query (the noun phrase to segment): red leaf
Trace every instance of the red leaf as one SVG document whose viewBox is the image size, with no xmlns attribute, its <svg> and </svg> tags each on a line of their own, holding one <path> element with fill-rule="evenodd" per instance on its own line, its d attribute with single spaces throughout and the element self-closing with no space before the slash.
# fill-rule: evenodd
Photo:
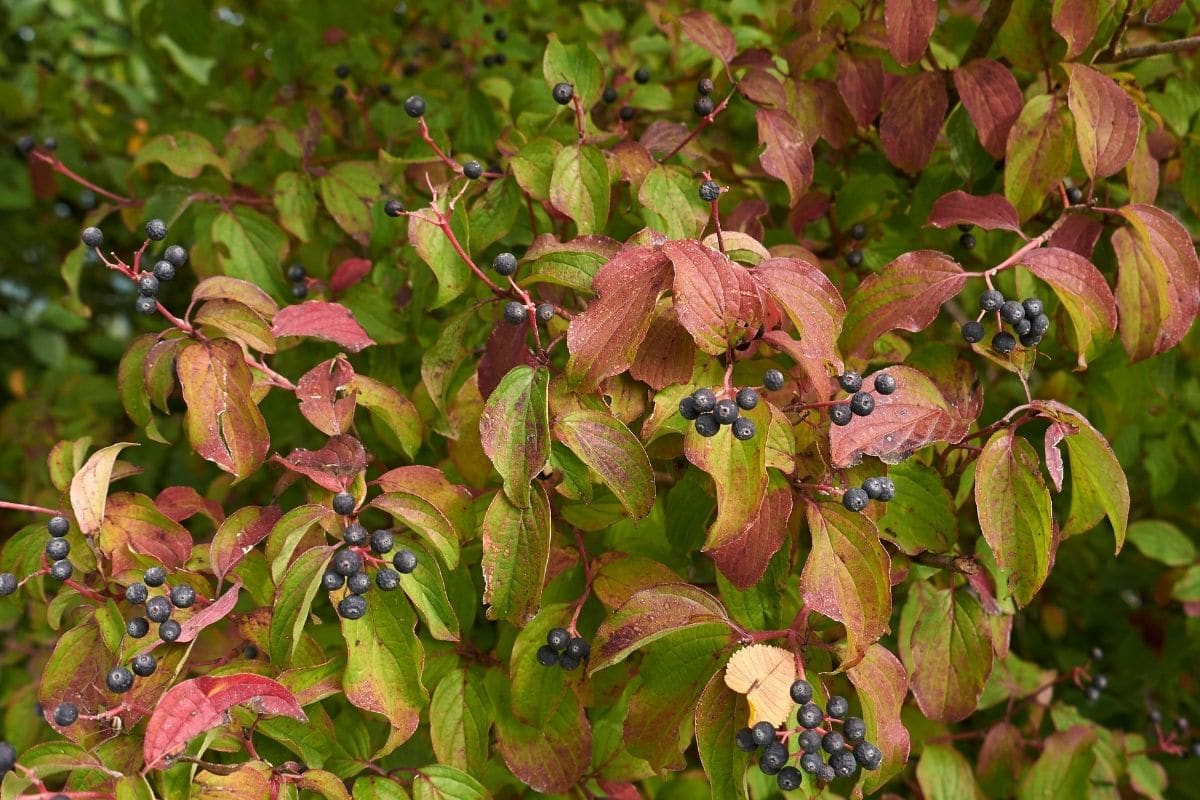
<svg viewBox="0 0 1200 800">
<path fill-rule="evenodd" d="M 648 384 L 657 391 L 669 385 L 687 381 L 694 372 L 696 347 L 688 331 L 680 325 L 673 307 L 667 306 L 662 308 L 655 314 L 648 332 L 630 368 L 630 373 L 634 378 Z"/>
<path fill-rule="evenodd" d="M 339 304 L 321 301 L 310 301 L 303 304 L 288 306 L 278 311 L 272 323 L 272 334 L 277 337 L 290 336 L 304 336 L 331 341 L 353 352 L 357 352 L 375 343 L 367 334 L 348 309 Z"/>
<path fill-rule="evenodd" d="M 147 768 L 162 768 L 169 757 L 181 751 L 194 736 L 229 723 L 229 708 L 247 702 L 256 713 L 268 715 L 287 715 L 305 723 L 308 719 L 291 692 L 274 680 L 250 673 L 240 673 L 216 677 L 202 676 L 179 683 L 162 696 L 147 724 L 144 743 L 144 760 Z"/>
<path fill-rule="evenodd" d="M 730 345 L 736 344 L 757 330 L 763 311 L 763 294 L 753 280 L 748 269 L 731 261 L 727 256 L 692 240 L 667 242 L 662 251 L 670 260 L 674 268 L 673 295 L 678 322 L 691 334 L 700 350 L 713 355 L 725 353 Z"/>
<path fill-rule="evenodd" d="M 670 287 L 672 275 L 671 262 L 659 247 L 642 246 L 625 248 L 599 270 L 592 283 L 598 296 L 583 313 L 576 316 L 570 323 L 567 340 L 570 357 L 568 373 L 583 392 L 594 388 L 604 379 L 628 369 L 649 328 L 658 296 Z"/>
<path fill-rule="evenodd" d="M 988 59 L 976 59 L 954 70 L 953 75 L 955 86 L 970 118 L 978 131 L 981 145 L 988 154 L 997 159 L 1004 158 L 1009 131 L 1019 115 L 1024 104 L 1023 96 L 1019 86 L 1009 69 L 999 62 Z"/>
<path fill-rule="evenodd" d="M 1151 24 L 1161 23 L 1170 17 L 1182 6 L 1183 0 L 1155 0 L 1146 14 L 1146 21 Z"/>
<path fill-rule="evenodd" d="M 217 600 L 204 607 L 181 624 L 181 632 L 177 641 L 183 643 L 192 641 L 203 629 L 224 619 L 233 609 L 237 602 L 239 593 L 242 585 L 240 580 L 234 582 L 228 591 Z"/>
<path fill-rule="evenodd" d="M 359 440 L 352 436 L 343 434 L 332 437 L 325 446 L 315 451 L 300 448 L 292 451 L 286 458 L 276 456 L 272 459 L 291 470 L 304 475 L 327 490 L 336 492 L 345 490 L 357 475 L 365 469 L 368 460 L 366 452 Z"/>
<path fill-rule="evenodd" d="M 1083 214 L 1073 214 L 1068 216 L 1048 240 L 1048 246 L 1068 250 L 1090 260 L 1099 237 L 1103 232 L 1103 225 L 1098 221 Z"/>
<path fill-rule="evenodd" d="M 845 51 L 839 50 L 837 60 L 837 70 L 836 83 L 844 102 L 859 126 L 863 128 L 868 128 L 880 113 L 883 93 L 883 71 L 881 61 L 877 58 L 855 58 Z"/>
<path fill-rule="evenodd" d="M 1070 316 L 1074 329 L 1080 368 L 1087 366 L 1086 352 L 1096 333 L 1102 332 L 1106 340 L 1117 327 L 1117 306 L 1111 290 L 1099 270 L 1087 259 L 1071 251 L 1053 247 L 1032 250 L 1022 258 L 1021 263 L 1026 266 L 1038 277 L 1051 285 Z"/>
<path fill-rule="evenodd" d="M 960 190 L 954 190 L 937 199 L 934 203 L 927 223 L 941 229 L 964 223 L 974 225 L 986 230 L 1004 229 L 1020 233 L 1020 222 L 1016 210 L 1002 194 L 992 194 L 984 196 L 974 196 Z"/>
<path fill-rule="evenodd" d="M 335 267 L 329 281 L 330 289 L 336 293 L 342 292 L 359 282 L 368 275 L 372 268 L 372 262 L 368 259 L 350 258 L 342 261 Z"/>
<path fill-rule="evenodd" d="M 937 0 L 886 0 L 884 16 L 889 50 L 895 59 L 903 66 L 909 66 L 917 62 L 925 52 L 935 25 L 937 16 Z"/>
<path fill-rule="evenodd" d="M 764 288 L 787 315 L 800 335 L 800 341 L 796 347 L 806 355 L 805 361 L 818 364 L 821 372 L 828 375 L 842 371 L 842 363 L 837 343 L 844 323 L 846 308 L 841 296 L 825 274 L 811 262 L 800 258 L 772 258 L 764 261 L 751 271 L 752 278 Z"/>
<path fill-rule="evenodd" d="M 281 508 L 273 504 L 262 507 L 249 506 L 239 510 L 227 518 L 214 536 L 209 548 L 211 565 L 214 573 L 218 579 L 222 579 L 237 566 L 253 547 L 267 537 L 275 524 L 281 517 Z"/>
<path fill-rule="evenodd" d="M 197 514 L 202 514 L 218 525 L 224 520 L 224 513 L 220 504 L 216 501 L 204 498 L 192 487 L 174 486 L 162 490 L 154 500 L 156 507 L 169 518 L 176 522 L 181 522 Z"/>
<path fill-rule="evenodd" d="M 278 306 L 268 293 L 254 283 L 236 278 L 218 275 L 204 279 L 193 289 L 191 305 L 207 300 L 231 300 L 245 306 L 268 322 L 278 311 Z"/>
<path fill-rule="evenodd" d="M 114 573 L 138 566 L 131 552 L 154 559 L 169 569 L 181 567 L 190 556 L 193 542 L 191 535 L 183 526 L 171 520 L 159 511 L 150 498 L 142 494 L 122 492 L 109 495 L 99 534 L 100 549 L 111 558 Z"/>
<path fill-rule="evenodd" d="M 251 392 L 252 378 L 241 348 L 236 342 L 227 338 L 187 345 L 178 355 L 178 374 L 188 411 L 186 421 L 190 443 L 200 456 L 239 478 L 249 475 L 263 463 L 270 445 L 268 428 Z"/>
<path fill-rule="evenodd" d="M 724 544 L 711 550 L 709 554 L 722 574 L 737 588 L 746 589 L 754 585 L 763 575 L 770 560 L 781 547 L 787 535 L 787 523 L 792 511 L 793 502 L 791 489 L 786 484 L 767 490 L 755 516 L 739 534 Z"/>
<path fill-rule="evenodd" d="M 936 144 L 948 106 L 948 99 L 945 82 L 938 72 L 922 72 L 902 77 L 887 90 L 879 129 L 881 144 L 889 161 L 907 172 L 915 174 L 925 167 Z"/>
<path fill-rule="evenodd" d="M 1062 453 L 1058 446 L 1066 436 L 1075 434 L 1078 430 L 1062 422 L 1055 422 L 1049 425 L 1045 433 L 1045 440 L 1044 451 L 1047 468 L 1056 492 L 1062 492 L 1064 474 L 1064 461 Z"/>
<path fill-rule="evenodd" d="M 842 468 L 857 464 L 864 454 L 877 457 L 886 463 L 896 464 L 918 449 L 936 441 L 959 443 L 980 411 L 976 392 L 963 397 L 949 398 L 923 373 L 906 366 L 892 366 L 887 371 L 897 380 L 898 388 L 892 395 L 876 395 L 876 407 L 870 416 L 855 419 L 849 426 L 830 428 L 831 456 L 835 466 Z"/>
<path fill-rule="evenodd" d="M 520 364 L 536 367 L 537 361 L 527 346 L 528 327 L 524 325 L 512 325 L 501 320 L 494 328 L 489 337 L 477 368 L 478 387 L 481 395 L 486 400 L 502 379 L 512 368 Z"/>
<path fill-rule="evenodd" d="M 1068 43 L 1065 59 L 1074 59 L 1087 49 L 1097 32 L 1100 14 L 1099 9 L 1099 0 L 1057 0 L 1054 4 L 1051 20 L 1052 28 Z"/>
<path fill-rule="evenodd" d="M 728 65 L 737 53 L 736 42 L 731 31 L 705 11 L 692 11 L 680 16 L 679 21 L 685 35 L 696 44 Z"/>
<path fill-rule="evenodd" d="M 1140 117 L 1134 102 L 1111 78 L 1088 66 L 1068 62 L 1061 65 L 1069 77 L 1068 106 L 1075 119 L 1075 131 L 1080 157 L 1086 172 L 1094 179 L 1105 178 L 1122 170 L 1132 157 L 1140 129 Z"/>
<path fill-rule="evenodd" d="M 857 689 L 870 738 L 884 754 L 882 771 L 864 775 L 863 787 L 869 794 L 904 769 L 910 753 L 910 736 L 901 718 L 901 711 L 909 689 L 908 675 L 900 661 L 892 652 L 877 644 L 870 647 L 860 662 L 846 671 L 847 676 Z"/>
<path fill-rule="evenodd" d="M 750 69 L 738 83 L 737 88 L 740 93 L 756 105 L 777 108 L 786 108 L 788 104 L 788 98 L 787 89 L 779 78 L 763 69 Z"/>
<path fill-rule="evenodd" d="M 354 393 L 339 395 L 347 390 L 355 375 L 353 368 L 344 357 L 338 356 L 316 366 L 303 375 L 297 383 L 296 395 L 302 415 L 320 431 L 331 436 L 344 433 L 352 426 L 356 403 Z"/>
<path fill-rule="evenodd" d="M 870 276 L 859 286 L 850 304 L 842 339 L 848 355 L 868 356 L 872 353 L 875 340 L 888 330 L 897 329 L 915 332 L 927 327 L 937 316 L 942 304 L 962 290 L 968 276 L 954 259 L 937 251 L 921 250 L 904 254 L 884 267 L 881 272 Z"/>
<path fill-rule="evenodd" d="M 774 109 L 760 108 L 756 110 L 759 143 L 765 146 L 758 160 L 767 174 L 782 181 L 787 185 L 791 205 L 796 204 L 805 193 L 812 181 L 814 165 L 810 143 L 802 130 L 786 111 Z"/>
</svg>

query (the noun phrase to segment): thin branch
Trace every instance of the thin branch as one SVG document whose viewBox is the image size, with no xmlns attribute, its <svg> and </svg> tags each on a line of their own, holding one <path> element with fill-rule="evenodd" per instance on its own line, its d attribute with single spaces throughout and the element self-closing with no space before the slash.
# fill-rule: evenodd
<svg viewBox="0 0 1200 800">
<path fill-rule="evenodd" d="M 1117 27 L 1114 31 L 1107 46 L 1102 50 L 1093 58 L 1093 62 L 1099 61 L 1103 61 L 1115 54 L 1118 46 L 1126 31 L 1133 14 L 1134 8 L 1134 0 L 1126 0 L 1126 4 L 1125 9 Z"/>
<path fill-rule="evenodd" d="M 0 509 L 52 515 L 56 515 L 60 513 L 59 511 L 41 506 L 17 503 L 13 502 L 0 500 Z"/>
<path fill-rule="evenodd" d="M 1200 35 L 1162 42 L 1158 42 L 1126 48 L 1112 54 L 1104 53 L 1097 57 L 1096 63 L 1115 63 L 1163 54 L 1167 54 L 1195 49 L 1200 49 Z"/>
<path fill-rule="evenodd" d="M 53 155 L 38 150 L 32 152 L 31 156 L 50 166 L 56 172 L 63 175 L 81 186 L 122 206 L 136 205 L 139 201 L 134 198 L 130 198 L 102 188 L 79 175 L 67 167 L 63 162 Z"/>
<path fill-rule="evenodd" d="M 1007 18 L 1014 0 L 992 0 L 984 14 L 979 26 L 963 58 L 963 63 L 987 55 L 1000 29 Z"/>
<path fill-rule="evenodd" d="M 912 557 L 912 561 L 923 565 L 951 571 L 965 575 L 971 575 L 977 573 L 980 568 L 974 557 L 961 555 L 934 553 L 926 551 Z"/>
</svg>

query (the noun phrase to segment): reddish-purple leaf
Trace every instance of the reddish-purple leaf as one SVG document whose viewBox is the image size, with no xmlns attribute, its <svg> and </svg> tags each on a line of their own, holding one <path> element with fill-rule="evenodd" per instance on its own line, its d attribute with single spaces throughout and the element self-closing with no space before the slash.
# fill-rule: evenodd
<svg viewBox="0 0 1200 800">
<path fill-rule="evenodd" d="M 518 365 L 536 367 L 538 362 L 527 345 L 528 327 L 524 325 L 513 325 L 500 320 L 496 325 L 489 337 L 476 371 L 478 387 L 481 395 L 486 400 L 500 383 L 504 376 Z"/>
<path fill-rule="evenodd" d="M 862 710 L 862 717 L 867 725 L 867 736 L 884 754 L 883 765 L 879 771 L 866 774 L 862 787 L 869 794 L 903 770 L 910 754 L 910 737 L 900 715 L 909 687 L 908 675 L 899 659 L 882 645 L 870 645 L 861 661 L 845 672 L 858 691 Z"/>
<path fill-rule="evenodd" d="M 1154 0 L 1151 6 L 1146 13 L 1146 21 L 1151 24 L 1157 24 L 1165 21 L 1169 18 L 1182 6 L 1184 0 Z"/>
<path fill-rule="evenodd" d="M 357 438 L 347 434 L 340 434 L 330 438 L 326 445 L 317 450 L 295 449 L 285 459 L 275 455 L 273 460 L 290 470 L 304 475 L 322 487 L 333 492 L 344 491 L 359 473 L 365 469 L 368 460 L 366 451 Z"/>
<path fill-rule="evenodd" d="M 883 93 L 883 72 L 881 59 L 868 57 L 855 57 L 840 49 L 837 56 L 837 69 L 836 84 L 843 101 L 860 128 L 868 128 L 879 114 L 881 109 Z"/>
<path fill-rule="evenodd" d="M 764 69 L 753 68 L 748 70 L 745 75 L 737 84 L 738 91 L 745 97 L 756 105 L 771 108 L 787 108 L 788 102 L 788 96 L 787 89 L 779 78 Z"/>
<path fill-rule="evenodd" d="M 229 722 L 229 711 L 234 705 L 247 704 L 257 713 L 264 715 L 286 715 L 305 723 L 307 717 L 291 692 L 274 680 L 250 673 L 237 673 L 218 677 L 202 676 L 181 682 L 165 692 L 146 725 L 143 759 L 148 768 L 163 768 L 171 756 L 181 752 L 192 738 Z"/>
<path fill-rule="evenodd" d="M 765 146 L 759 158 L 760 163 L 767 174 L 784 182 L 787 186 L 791 205 L 796 205 L 806 192 L 813 179 L 814 164 L 810 142 L 796 121 L 785 110 L 762 108 L 757 108 L 756 113 L 759 143 Z"/>
<path fill-rule="evenodd" d="M 484 451 L 503 480 L 504 491 L 515 506 L 523 508 L 529 504 L 530 483 L 547 465 L 551 449 L 548 409 L 549 371 L 544 367 L 532 367 L 521 365 L 509 372 L 486 402 L 480 420 L 480 439 Z"/>
<path fill-rule="evenodd" d="M 937 0 L 886 0 L 884 16 L 889 50 L 898 63 L 904 66 L 912 65 L 920 59 L 927 47 L 937 19 Z"/>
<path fill-rule="evenodd" d="M 343 292 L 359 282 L 370 273 L 373 264 L 369 259 L 357 258 L 349 258 L 340 262 L 334 269 L 329 281 L 329 288 L 336 293 Z"/>
<path fill-rule="evenodd" d="M 881 272 L 870 276 L 860 284 L 851 300 L 841 339 L 848 355 L 867 356 L 872 353 L 876 339 L 889 330 L 900 329 L 912 332 L 920 331 L 933 322 L 945 302 L 960 292 L 968 277 L 957 261 L 939 251 L 921 250 L 904 254 L 884 267 Z"/>
<path fill-rule="evenodd" d="M 731 261 L 725 254 L 712 250 L 694 240 L 670 241 L 663 246 L 663 252 L 670 260 L 674 268 L 673 294 L 675 311 L 680 324 L 690 332 L 699 349 L 713 355 L 725 353 L 730 345 L 735 345 L 754 333 L 762 317 L 764 295 L 751 277 L 750 270 Z"/>
<path fill-rule="evenodd" d="M 297 381 L 296 395 L 302 415 L 321 432 L 331 436 L 347 432 L 351 428 L 356 403 L 354 393 L 349 386 L 355 376 L 353 368 L 344 357 L 338 356 L 315 366 Z"/>
<path fill-rule="evenodd" d="M 604 620 L 595 636 L 589 673 L 593 673 L 619 662 L 636 650 L 677 631 L 692 627 L 713 624 L 730 624 L 728 614 L 718 599 L 698 588 L 686 583 L 672 583 L 647 588 L 633 594 L 618 610 Z"/>
<path fill-rule="evenodd" d="M 228 338 L 190 344 L 180 352 L 178 358 L 178 372 L 185 402 L 188 408 L 186 423 L 190 442 L 199 455 L 240 479 L 254 472 L 263 463 L 270 445 L 268 428 L 251 392 L 252 378 L 241 347 Z"/>
<path fill-rule="evenodd" d="M 1069 250 L 1052 247 L 1031 250 L 1020 261 L 1037 276 L 1052 286 L 1072 321 L 1080 368 L 1086 367 L 1086 352 L 1096 335 L 1101 333 L 1106 340 L 1117 328 L 1117 306 L 1111 290 L 1100 271 L 1087 259 Z"/>
<path fill-rule="evenodd" d="M 181 567 L 191 555 L 192 538 L 187 529 L 162 514 L 148 496 L 135 493 L 115 493 L 109 496 L 104 517 L 99 530 L 99 549 L 111 559 L 113 573 L 138 566 L 135 555 L 151 558 L 170 570 Z"/>
<path fill-rule="evenodd" d="M 134 443 L 124 442 L 110 445 L 92 454 L 71 479 L 69 495 L 74 515 L 82 533 L 89 536 L 99 530 L 105 515 L 106 502 L 114 465 L 121 450 L 130 446 L 138 446 Z"/>
<path fill-rule="evenodd" d="M 1044 452 L 1048 472 L 1056 492 L 1062 492 L 1064 474 L 1064 459 L 1059 445 L 1065 437 L 1077 433 L 1076 429 L 1062 422 L 1054 422 L 1046 429 L 1045 436 Z"/>
<path fill-rule="evenodd" d="M 1068 105 L 1075 119 L 1075 132 L 1084 169 L 1093 179 L 1105 178 L 1122 170 L 1131 158 L 1139 136 L 1140 118 L 1135 102 L 1111 78 L 1088 66 L 1068 62 L 1061 65 L 1069 77 Z"/>
<path fill-rule="evenodd" d="M 356 320 L 350 310 L 339 304 L 325 301 L 310 301 L 298 305 L 286 306 L 277 313 L 272 324 L 272 332 L 276 337 L 293 336 L 311 337 L 333 342 L 353 352 L 357 352 L 375 343 Z"/>
<path fill-rule="evenodd" d="M 202 497 L 194 488 L 182 486 L 174 486 L 163 489 L 156 497 L 154 501 L 157 508 L 168 517 L 177 522 L 182 522 L 197 514 L 202 514 L 218 526 L 224 520 L 224 511 L 217 501 Z"/>
<path fill-rule="evenodd" d="M 1120 210 L 1128 225 L 1114 232 L 1111 239 L 1118 263 L 1116 298 L 1119 311 L 1121 339 L 1132 360 L 1140 360 L 1173 348 L 1188 332 L 1200 309 L 1200 262 L 1188 231 L 1173 216 L 1153 206 L 1137 204 L 1125 206 Z"/>
<path fill-rule="evenodd" d="M 844 624 L 847 635 L 843 666 L 855 665 L 866 652 L 868 647 L 887 631 L 891 610 L 890 560 L 880 541 L 875 525 L 868 517 L 848 511 L 837 503 L 809 503 L 805 512 L 813 545 L 801 574 L 799 587 L 802 599 L 809 609 Z"/>
<path fill-rule="evenodd" d="M 707 551 L 719 570 L 732 584 L 740 589 L 748 589 L 762 577 L 770 560 L 781 547 L 787 535 L 787 525 L 793 506 L 792 490 L 788 485 L 783 484 L 767 490 L 754 517 L 737 536 L 720 546 Z"/>
<path fill-rule="evenodd" d="M 387 512 L 425 538 L 451 569 L 457 567 L 459 556 L 459 542 L 472 538 L 475 519 L 470 492 L 466 488 L 452 484 L 441 470 L 425 466 L 414 465 L 390 470 L 376 481 L 385 493 L 372 501 L 371 505 Z"/>
<path fill-rule="evenodd" d="M 1004 158 L 1009 131 L 1019 116 L 1024 103 L 1021 90 L 1009 69 L 998 61 L 987 59 L 976 59 L 954 70 L 953 79 L 961 100 L 978 132 L 981 145 L 988 154 L 997 159 Z"/>
<path fill-rule="evenodd" d="M 800 258 L 777 257 L 765 260 L 751 271 L 752 278 L 765 289 L 791 321 L 800 335 L 799 347 L 811 359 L 823 361 L 826 374 L 841 372 L 842 364 L 837 342 L 842 331 L 847 309 L 841 296 L 830 280 L 813 262 Z"/>
<path fill-rule="evenodd" d="M 964 397 L 949 398 L 924 374 L 910 367 L 894 366 L 887 370 L 896 380 L 898 387 L 892 395 L 876 395 L 876 407 L 870 416 L 854 419 L 852 425 L 830 428 L 831 454 L 835 466 L 842 468 L 857 464 L 864 455 L 876 456 L 886 463 L 898 463 L 918 449 L 934 442 L 943 441 L 954 443 L 960 441 L 979 412 L 978 394 L 969 393 Z"/>
<path fill-rule="evenodd" d="M 737 54 L 736 43 L 732 32 L 708 13 L 703 11 L 691 11 L 679 17 L 679 22 L 686 37 L 727 65 Z"/>
<path fill-rule="evenodd" d="M 881 144 L 888 160 L 902 170 L 914 174 L 920 172 L 926 165 L 937 142 L 948 107 L 948 98 L 945 81 L 938 72 L 920 72 L 901 77 L 888 88 L 884 97 L 882 114 L 879 127 Z"/>
<path fill-rule="evenodd" d="M 688 331 L 679 324 L 674 307 L 665 305 L 658 310 L 629 370 L 634 378 L 647 384 L 657 391 L 669 385 L 687 381 L 693 373 L 695 365 L 696 347 Z"/>
<path fill-rule="evenodd" d="M 671 286 L 672 274 L 671 262 L 660 248 L 649 246 L 625 248 L 597 272 L 593 282 L 593 289 L 599 296 L 588 305 L 587 310 L 573 318 L 568 329 L 567 344 L 571 355 L 567 368 L 568 374 L 582 392 L 593 389 L 604 379 L 628 369 L 649 329 L 658 296 Z"/>
<path fill-rule="evenodd" d="M 1068 43 L 1065 59 L 1074 59 L 1086 50 L 1096 35 L 1100 17 L 1099 0 L 1054 0 L 1051 21 L 1052 28 Z"/>
<path fill-rule="evenodd" d="M 1073 214 L 1068 216 L 1052 234 L 1047 243 L 1050 247 L 1059 248 L 1070 251 L 1090 260 L 1094 251 L 1095 245 L 1103 231 L 1103 225 L 1093 218 L 1082 214 Z"/>
<path fill-rule="evenodd" d="M 267 537 L 275 524 L 281 517 L 281 508 L 277 505 L 270 505 L 262 507 L 248 506 L 235 512 L 225 519 L 214 535 L 209 548 L 209 558 L 214 573 L 219 580 L 223 580 L 226 575 L 237 566 L 253 547 Z"/>
<path fill-rule="evenodd" d="M 220 299 L 234 301 L 248 308 L 269 322 L 278 311 L 278 306 L 268 293 L 255 284 L 241 279 L 219 275 L 203 279 L 193 291 L 191 305 L 204 301 Z"/>
<path fill-rule="evenodd" d="M 913 585 L 901 614 L 898 636 L 901 659 L 909 674 L 912 692 L 922 713 L 932 720 L 951 722 L 966 718 L 974 712 L 992 667 L 993 649 L 986 618 L 981 603 L 969 592 L 935 588 L 928 582 L 919 582 Z"/>
<path fill-rule="evenodd" d="M 202 608 L 181 624 L 181 632 L 177 641 L 183 643 L 192 641 L 203 629 L 224 619 L 233 609 L 237 602 L 239 593 L 242 586 L 241 581 L 235 581 L 226 593 L 217 600 Z"/>
<path fill-rule="evenodd" d="M 970 224 L 986 230 L 1009 230 L 1020 233 L 1020 223 L 1016 210 L 1001 193 L 982 196 L 971 195 L 961 190 L 954 190 L 938 198 L 933 204 L 927 224 L 940 228 L 946 228 L 960 224 Z"/>
<path fill-rule="evenodd" d="M 793 359 L 804 373 L 805 380 L 801 385 L 801 389 L 805 394 L 819 400 L 827 399 L 831 389 L 831 375 L 839 374 L 844 367 L 840 358 L 833 362 L 823 355 L 810 351 L 803 342 L 792 337 L 787 331 L 779 330 L 766 331 L 762 338 L 765 343 Z"/>
</svg>

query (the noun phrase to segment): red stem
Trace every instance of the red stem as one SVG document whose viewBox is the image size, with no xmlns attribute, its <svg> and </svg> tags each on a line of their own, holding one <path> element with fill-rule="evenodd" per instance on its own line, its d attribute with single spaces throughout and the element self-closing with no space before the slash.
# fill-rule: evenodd
<svg viewBox="0 0 1200 800">
<path fill-rule="evenodd" d="M 117 203 L 122 206 L 129 206 L 138 203 L 136 199 L 123 196 L 102 188 L 71 170 L 56 157 L 41 151 L 34 151 L 30 155 L 51 166 L 53 170 L 93 192 Z"/>
<path fill-rule="evenodd" d="M 41 506 L 17 503 L 13 502 L 0 500 L 0 509 L 5 509 L 15 511 L 21 511 L 51 515 L 56 515 L 61 512 Z"/>
</svg>

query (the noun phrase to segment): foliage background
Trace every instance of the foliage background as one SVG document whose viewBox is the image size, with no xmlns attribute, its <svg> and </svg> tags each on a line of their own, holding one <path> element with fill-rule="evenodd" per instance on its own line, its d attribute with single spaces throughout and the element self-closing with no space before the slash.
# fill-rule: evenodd
<svg viewBox="0 0 1200 800">
<path fill-rule="evenodd" d="M 57 156 L 98 184 L 145 201 L 105 220 L 106 247 L 129 253 L 140 244 L 140 220 L 159 215 L 171 221 L 171 241 L 188 241 L 196 274 L 217 272 L 224 250 L 213 220 L 233 207 L 229 183 L 212 166 L 186 178 L 139 153 L 159 135 L 188 131 L 213 143 L 248 194 L 269 198 L 275 175 L 295 167 L 296 131 L 315 131 L 314 164 L 376 158 L 377 144 L 398 157 L 384 183 L 415 208 L 424 191 L 405 189 L 405 163 L 425 156 L 399 101 L 418 90 L 429 100 L 431 129 L 451 133 L 454 152 L 488 161 L 511 155 L 504 133 L 521 110 L 537 121 L 554 112 L 540 70 L 546 34 L 591 41 L 610 54 L 610 75 L 648 64 L 656 80 L 635 90 L 639 127 L 657 117 L 690 123 L 695 76 L 710 72 L 710 57 L 657 28 L 636 4 L 518 2 L 492 9 L 509 35 L 501 49 L 479 5 L 409 3 L 401 14 L 389 3 L 260 3 L 214 8 L 201 0 L 137 1 L 9 0 L 0 11 L 0 116 L 8 145 L 21 134 L 58 138 Z M 1093 705 L 1070 685 L 1059 688 L 1061 700 L 1107 729 L 1151 736 L 1150 711 L 1200 720 L 1198 623 L 1171 594 L 1200 541 L 1200 335 L 1193 329 L 1177 349 L 1132 365 L 1116 340 L 1093 355 L 1087 373 L 1074 373 L 1065 347 L 1034 374 L 1034 395 L 1067 399 L 1107 436 L 1128 476 L 1134 520 L 1162 520 L 1175 524 L 1188 542 L 1166 557 L 1131 545 L 1115 560 L 1108 532 L 1067 539 L 1045 589 L 1015 618 L 1011 648 L 1023 661 L 1061 672 L 1085 663 L 1090 647 L 1102 647 L 1111 688 Z M 191 486 L 231 507 L 267 498 L 278 476 L 268 469 L 235 487 L 186 447 L 162 447 L 126 417 L 115 380 L 119 359 L 133 338 L 163 325 L 132 314 L 132 289 L 85 257 L 77 235 L 104 201 L 14 155 L 0 161 L 0 373 L 0 497 L 56 506 L 59 498 L 43 465 L 55 442 L 90 437 L 95 446 L 135 440 L 142 474 L 126 479 L 121 488 L 153 495 L 167 485 Z M 997 262 L 1012 251 L 1012 237 L 978 232 L 979 246 L 969 254 L 957 246 L 958 231 L 923 226 L 933 199 L 968 182 L 981 194 L 996 187 L 989 158 L 954 137 L 960 108 L 926 170 L 910 178 L 891 165 L 870 141 L 819 150 L 815 185 L 836 202 L 832 225 L 818 219 L 807 232 L 830 268 L 838 270 L 850 222 L 867 223 L 866 267 L 875 271 L 902 253 L 924 247 L 946 250 L 976 269 Z M 376 265 L 367 280 L 341 297 L 379 345 L 352 358 L 358 371 L 407 389 L 428 423 L 437 415 L 419 388 L 421 354 L 436 339 L 449 313 L 429 310 L 437 285 L 375 203 L 356 242 L 322 208 L 307 220 L 308 237 L 274 232 L 268 244 L 232 256 L 260 260 L 267 289 L 284 299 L 283 264 L 297 261 L 322 280 L 347 257 L 366 257 Z M 1163 161 L 1159 203 L 1196 234 L 1200 195 L 1200 62 L 1184 54 L 1122 64 L 1147 119 L 1156 114 L 1174 147 Z M 46 726 L 27 724 L 34 700 L 31 687 L 55 637 L 45 626 L 0 603 L 0 734 L 26 748 L 55 734 Z M 729 183 L 758 158 L 753 108 L 737 100 L 704 137 L 714 171 Z M 778 48 L 795 33 L 786 3 L 740 0 L 707 5 L 733 28 L 740 47 Z M 1001 30 L 995 52 L 1019 64 L 1036 44 L 1061 51 L 1038 0 L 1016 0 L 1014 15 L 1030 22 Z M 978 29 L 976 3 L 943 4 L 932 52 L 946 64 L 960 56 Z M 672 555 L 670 535 L 661 522 L 635 546 L 628 532 L 614 531 L 611 545 L 662 557 L 697 583 L 715 585 L 711 562 Z M 324 443 L 278 392 L 263 403 L 277 454 Z M 359 85 L 391 82 L 391 99 L 372 97 L 365 112 L 380 141 L 372 142 L 353 108 L 329 100 L 338 63 L 351 63 Z M 1018 380 L 978 358 L 986 402 L 980 420 L 995 420 L 1024 398 Z M 645 796 L 671 799 L 709 796 L 694 757 L 685 773 L 641 782 Z M 794 242 L 782 183 L 752 184 L 770 204 L 765 243 Z M 1170 777 L 1170 797 L 1200 797 L 1200 760 L 1155 756 Z M 339 349 L 313 343 L 278 354 L 274 368 L 294 377 Z M 1189 2 L 1153 33 L 1160 40 L 1194 34 L 1200 22 L 1196 3 Z M 914 348 L 960 347 L 953 321 L 945 316 L 912 340 Z M 645 223 L 620 194 L 609 234 L 622 242 Z M 369 450 L 394 463 L 402 460 L 395 438 L 368 425 L 359 429 Z M 943 731 L 906 707 L 916 764 L 923 741 Z M 522 207 L 502 234 L 509 248 L 525 247 L 532 239 Z M 462 77 L 461 63 L 503 49 L 508 64 Z M 470 635 L 483 652 L 513 632 L 479 621 Z M 578 574 L 549 586 L 546 601 L 570 601 L 578 591 Z M 172 309 L 184 305 L 193 280 L 186 278 L 164 289 L 163 300 Z M 163 439 L 182 441 L 182 414 L 156 417 Z M 0 544 L 29 522 L 23 514 L 0 514 Z M 416 740 L 396 755 L 397 763 L 423 764 L 428 745 Z M 1118 11 L 1104 1 L 1098 43 L 1114 28 Z M 519 796 L 512 779 L 487 777 L 497 796 Z M 447 455 L 428 443 L 418 462 L 437 463 Z M 829 60 L 811 66 L 811 74 L 830 77 Z M 456 37 L 451 51 L 438 45 L 444 30 Z M 898 792 L 916 792 L 910 768 Z M 987 713 L 956 730 L 986 727 Z M 465 482 L 482 485 L 488 477 L 463 473 Z M 591 631 L 602 610 L 588 607 Z"/>
</svg>

